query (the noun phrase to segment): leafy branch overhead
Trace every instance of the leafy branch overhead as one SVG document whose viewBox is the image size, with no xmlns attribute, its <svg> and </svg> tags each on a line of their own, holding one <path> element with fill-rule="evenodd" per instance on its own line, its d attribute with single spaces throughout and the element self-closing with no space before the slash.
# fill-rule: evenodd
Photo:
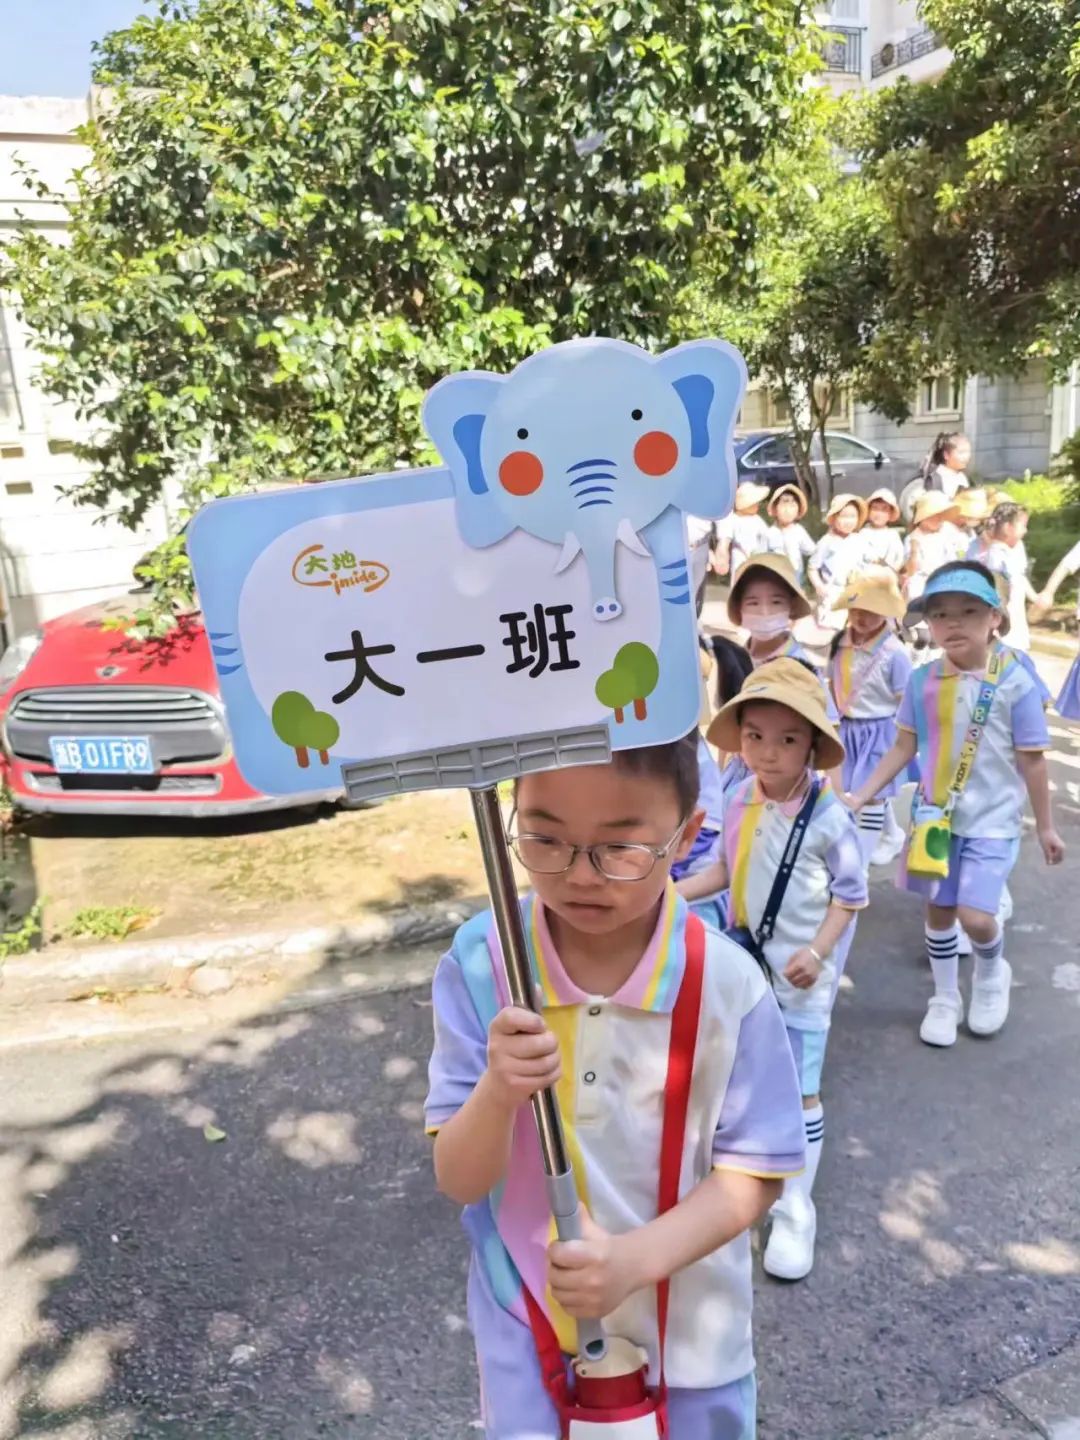
<svg viewBox="0 0 1080 1440">
<path fill-rule="evenodd" d="M 669 341 L 675 293 L 707 238 L 718 272 L 737 274 L 749 251 L 763 180 L 754 168 L 799 109 L 810 58 L 807 0 L 628 0 L 611 6 L 590 0 L 408 0 L 360 5 L 351 0 L 160 0 L 158 12 L 107 38 L 97 52 L 98 114 L 82 135 L 94 158 L 73 183 L 69 245 L 27 229 L 8 246 L 4 273 L 44 354 L 46 383 L 90 421 L 93 476 L 78 488 L 83 501 L 114 504 L 135 524 L 168 483 L 180 482 L 192 503 L 269 480 L 362 470 L 432 459 L 417 420 L 423 391 L 448 370 L 507 366 L 551 340 L 598 332 L 656 345 Z M 160 593 L 184 577 L 151 575 Z"/>
</svg>

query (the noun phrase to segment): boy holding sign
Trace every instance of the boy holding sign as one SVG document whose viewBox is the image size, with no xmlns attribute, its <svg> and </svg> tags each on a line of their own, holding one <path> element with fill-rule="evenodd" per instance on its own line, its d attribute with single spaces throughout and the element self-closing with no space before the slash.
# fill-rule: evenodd
<svg viewBox="0 0 1080 1440">
<path fill-rule="evenodd" d="M 554 1440 L 563 1433 L 553 1383 L 577 1349 L 575 1319 L 605 1317 L 611 1330 L 647 1352 L 651 1382 L 667 1394 L 669 1432 L 683 1440 L 744 1440 L 754 1434 L 755 1392 L 751 1338 L 751 1264 L 748 1232 L 804 1163 L 804 1130 L 797 1078 L 778 1007 L 753 958 L 691 917 L 667 878 L 671 863 L 688 854 L 700 824 L 695 736 L 682 741 L 618 753 L 610 763 L 526 776 L 517 783 L 513 845 L 535 888 L 522 904 L 541 1014 L 508 1005 L 498 940 L 487 914 L 464 925 L 434 981 L 435 1042 L 426 1111 L 439 1187 L 463 1206 L 472 1249 L 468 1300 L 482 1383 L 485 1433 L 492 1440 Z M 555 1084 L 585 1215 L 581 1242 L 553 1243 L 538 1150 L 527 1103 L 537 1090 Z M 686 1119 L 674 1139 L 663 1121 L 678 1065 L 690 1066 Z M 674 1181 L 677 1203 L 660 1215 L 665 1171 Z M 694 988 L 688 1043 L 679 1039 Z"/>
</svg>

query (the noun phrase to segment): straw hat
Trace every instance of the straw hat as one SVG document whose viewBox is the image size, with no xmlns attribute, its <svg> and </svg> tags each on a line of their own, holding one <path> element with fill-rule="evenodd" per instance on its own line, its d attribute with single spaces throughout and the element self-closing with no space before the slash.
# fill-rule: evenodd
<svg viewBox="0 0 1080 1440">
<path fill-rule="evenodd" d="M 842 493 L 835 496 L 827 509 L 825 517 L 826 521 L 830 520 L 848 505 L 854 505 L 859 515 L 857 528 L 861 528 L 866 522 L 868 512 L 867 501 L 861 497 L 848 493 Z"/>
<path fill-rule="evenodd" d="M 926 519 L 941 516 L 947 518 L 956 518 L 960 512 L 957 503 L 948 499 L 941 491 L 924 491 L 915 501 L 910 529 L 914 529 Z"/>
<path fill-rule="evenodd" d="M 848 584 L 832 608 L 837 611 L 858 608 L 889 619 L 899 619 L 905 614 L 906 606 L 893 573 L 877 569 L 874 573 L 855 573 L 849 579 Z"/>
<path fill-rule="evenodd" d="M 733 578 L 727 606 L 728 619 L 736 626 L 741 625 L 741 590 L 753 571 L 758 570 L 781 583 L 792 595 L 791 617 L 793 621 L 812 614 L 812 607 L 800 587 L 794 570 L 786 555 L 762 552 L 751 556 L 740 565 Z"/>
<path fill-rule="evenodd" d="M 743 481 L 737 486 L 734 498 L 733 507 L 735 511 L 752 510 L 769 497 L 770 493 L 769 487 L 752 481 Z"/>
<path fill-rule="evenodd" d="M 808 721 L 816 731 L 814 761 L 818 768 L 829 770 L 843 763 L 845 752 L 836 730 L 828 718 L 824 690 L 819 678 L 798 661 L 788 658 L 780 658 L 766 663 L 746 678 L 739 693 L 720 709 L 710 725 L 707 734 L 708 741 L 727 753 L 738 753 L 741 749 L 740 710 L 743 705 L 756 701 L 773 701 L 787 707 Z"/>
<path fill-rule="evenodd" d="M 781 497 L 792 496 L 798 503 L 799 510 L 798 519 L 804 518 L 808 509 L 806 496 L 800 488 L 794 485 L 786 484 L 773 491 L 767 507 L 767 513 L 775 516 L 777 503 Z"/>
<path fill-rule="evenodd" d="M 979 523 L 989 518 L 994 508 L 990 494 L 983 488 L 960 489 L 955 498 L 955 503 L 960 515 L 963 520 Z"/>
<path fill-rule="evenodd" d="M 867 508 L 876 501 L 886 503 L 891 509 L 893 523 L 901 518 L 901 509 L 897 497 L 888 487 L 881 487 L 868 497 Z"/>
</svg>

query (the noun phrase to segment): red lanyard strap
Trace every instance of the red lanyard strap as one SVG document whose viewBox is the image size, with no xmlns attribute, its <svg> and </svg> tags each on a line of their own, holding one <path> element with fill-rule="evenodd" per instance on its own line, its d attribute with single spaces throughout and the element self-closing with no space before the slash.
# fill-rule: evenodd
<svg viewBox="0 0 1080 1440">
<path fill-rule="evenodd" d="M 685 969 L 672 1013 L 664 1097 L 660 1152 L 657 1214 L 664 1214 L 678 1203 L 686 1125 L 700 1017 L 705 958 L 706 930 L 701 919 L 688 913 L 685 932 Z M 527 1287 L 523 1287 L 526 1308 L 538 1353 L 544 1386 L 564 1421 L 571 1396 L 564 1358 L 551 1322 Z M 666 1278 L 657 1285 L 657 1314 L 661 1400 L 665 1391 L 664 1362 L 669 1303 L 670 1281 Z"/>
</svg>

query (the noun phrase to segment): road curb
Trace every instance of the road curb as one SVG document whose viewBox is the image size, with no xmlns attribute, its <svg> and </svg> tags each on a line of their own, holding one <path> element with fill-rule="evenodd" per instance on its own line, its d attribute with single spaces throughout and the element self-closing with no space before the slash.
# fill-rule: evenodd
<svg viewBox="0 0 1080 1440">
<path fill-rule="evenodd" d="M 412 907 L 385 915 L 371 915 L 354 924 L 233 933 L 201 938 L 185 937 L 92 947 L 49 950 L 7 959 L 0 968 L 0 1013 L 37 1004 L 80 999 L 99 991 L 118 992 L 186 984 L 196 971 L 227 971 L 227 984 L 256 981 L 292 968 L 310 973 L 313 959 L 334 966 L 378 951 L 405 950 L 445 939 L 488 902 L 472 897 L 464 900 Z"/>
<path fill-rule="evenodd" d="M 1033 650 L 1060 658 L 1073 659 L 1077 650 L 1077 642 L 1071 635 L 1043 632 L 1032 629 L 1031 634 L 1031 645 Z"/>
</svg>

